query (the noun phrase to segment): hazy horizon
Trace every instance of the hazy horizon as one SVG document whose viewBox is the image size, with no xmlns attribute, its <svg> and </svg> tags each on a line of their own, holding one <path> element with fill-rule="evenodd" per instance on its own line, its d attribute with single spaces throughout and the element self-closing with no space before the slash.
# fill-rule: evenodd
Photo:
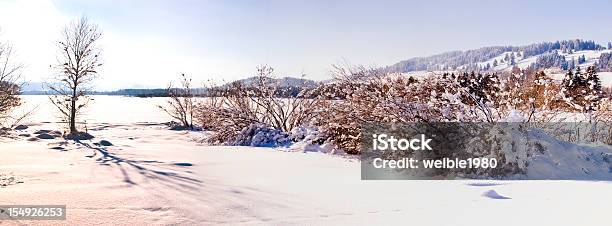
<svg viewBox="0 0 612 226">
<path fill-rule="evenodd" d="M 328 79 L 332 64 L 345 63 L 384 66 L 414 57 L 427 56 L 450 51 L 474 49 L 486 46 L 509 45 L 517 46 L 540 42 L 580 38 L 604 44 L 612 39 L 612 30 L 603 29 L 612 17 L 607 11 L 612 3 L 605 1 L 576 2 L 572 1 L 544 1 L 538 2 L 516 1 L 500 3 L 473 1 L 456 2 L 452 1 L 200 1 L 135 1 L 115 2 L 99 1 L 47 0 L 33 1 L 9 0 L 0 2 L 0 40 L 12 42 L 20 60 L 27 66 L 23 73 L 24 80 L 38 83 L 51 75 L 50 65 L 55 63 L 55 42 L 62 27 L 69 21 L 85 15 L 105 31 L 101 41 L 104 62 L 99 79 L 94 82 L 95 90 L 115 90 L 125 88 L 162 88 L 181 73 L 187 73 L 199 82 L 211 79 L 218 81 L 231 81 L 252 76 L 258 65 L 266 64 L 276 68 L 276 75 L 298 77 L 304 73 L 308 79 L 319 80 Z"/>
</svg>

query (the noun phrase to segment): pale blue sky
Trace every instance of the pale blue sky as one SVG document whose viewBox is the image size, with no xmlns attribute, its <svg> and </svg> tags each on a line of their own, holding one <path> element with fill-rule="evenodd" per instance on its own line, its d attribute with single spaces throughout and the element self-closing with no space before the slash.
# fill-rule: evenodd
<svg viewBox="0 0 612 226">
<path fill-rule="evenodd" d="M 603 44 L 612 39 L 612 3 L 607 1 L 394 1 L 327 0 L 293 1 L 218 0 L 116 1 L 97 1 L 56 0 L 50 5 L 62 21 L 86 15 L 103 28 L 106 34 L 104 43 L 106 80 L 98 82 L 101 89 L 163 86 L 178 73 L 185 72 L 202 81 L 209 78 L 228 80 L 247 77 L 254 72 L 257 65 L 268 64 L 276 68 L 279 76 L 306 74 L 309 79 L 329 79 L 330 65 L 347 61 L 354 64 L 383 66 L 416 56 L 425 56 L 452 50 L 462 50 L 494 45 L 521 45 L 536 42 L 578 38 L 591 39 Z"/>
</svg>

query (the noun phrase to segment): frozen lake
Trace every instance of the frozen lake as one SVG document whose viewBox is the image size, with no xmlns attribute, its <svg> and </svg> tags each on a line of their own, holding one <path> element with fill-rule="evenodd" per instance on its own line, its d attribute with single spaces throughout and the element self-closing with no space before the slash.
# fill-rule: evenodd
<svg viewBox="0 0 612 226">
<path fill-rule="evenodd" d="M 164 97 L 143 98 L 135 97 L 115 96 L 93 95 L 93 99 L 85 109 L 80 117 L 78 117 L 78 121 L 85 121 L 88 123 L 125 123 L 148 122 L 167 122 L 172 119 L 156 106 L 165 103 L 169 99 Z M 15 111 L 18 113 L 22 113 L 34 110 L 33 114 L 28 117 L 23 123 L 58 122 L 61 114 L 50 101 L 48 96 L 40 95 L 22 95 L 23 103 L 20 108 Z"/>
</svg>

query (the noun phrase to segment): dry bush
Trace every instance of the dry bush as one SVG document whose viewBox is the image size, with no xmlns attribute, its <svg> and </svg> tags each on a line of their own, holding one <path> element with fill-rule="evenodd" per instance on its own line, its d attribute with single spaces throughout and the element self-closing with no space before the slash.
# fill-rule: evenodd
<svg viewBox="0 0 612 226">
<path fill-rule="evenodd" d="M 564 140 L 570 142 L 597 142 L 612 145 L 612 101 L 606 97 L 598 101 L 597 108 L 590 112 L 585 114 L 583 118 L 562 121 L 558 123 L 548 123 L 544 128 L 546 131 L 560 140 Z"/>
<path fill-rule="evenodd" d="M 564 111 L 566 106 L 563 100 L 561 85 L 557 83 L 550 77 L 541 71 L 528 74 L 509 74 L 502 82 L 502 91 L 498 97 L 497 110 L 500 111 L 502 116 L 507 116 L 509 111 L 516 110 L 525 116 L 526 122 L 552 122 L 559 119 L 560 114 Z"/>
<path fill-rule="evenodd" d="M 601 142 L 612 146 L 612 101 L 608 98 L 604 98 L 599 101 L 596 109 L 589 119 L 591 124 L 593 124 L 595 128 L 592 130 L 593 132 L 591 136 L 592 141 Z"/>
<path fill-rule="evenodd" d="M 425 122 L 470 121 L 477 120 L 478 116 L 471 107 L 462 102 L 466 90 L 454 80 L 443 75 L 434 75 L 427 78 L 418 79 L 390 74 L 380 70 L 362 67 L 335 67 L 335 83 L 318 87 L 317 116 L 314 121 L 339 148 L 351 154 L 359 153 L 362 125 L 369 123 L 392 123 Z"/>
<path fill-rule="evenodd" d="M 267 66 L 257 68 L 257 73 L 251 85 L 239 82 L 231 83 L 224 87 L 218 87 L 210 90 L 209 98 L 198 106 L 198 120 L 204 127 L 211 128 L 217 132 L 207 140 L 213 143 L 232 143 L 240 132 L 254 125 L 258 125 L 262 127 L 269 127 L 287 133 L 296 127 L 308 124 L 314 116 L 313 105 L 316 101 L 308 97 L 308 90 L 301 86 L 297 95 L 287 96 L 287 87 L 281 87 L 274 81 L 273 68 Z"/>
<path fill-rule="evenodd" d="M 402 153 L 402 157 L 415 157 L 419 159 L 439 159 L 443 157 L 461 158 L 478 157 L 494 157 L 508 164 L 498 171 L 477 174 L 492 176 L 500 175 L 510 172 L 517 173 L 525 169 L 524 158 L 532 148 L 525 149 L 522 155 L 512 158 L 505 158 L 512 148 L 498 149 L 507 141 L 515 141 L 518 131 L 505 131 L 503 136 L 487 137 L 482 140 L 476 139 L 492 129 L 505 129 L 491 127 L 497 124 L 490 124 L 502 116 L 499 109 L 502 86 L 494 87 L 498 82 L 494 76 L 469 74 L 464 78 L 450 74 L 434 75 L 419 78 L 407 77 L 400 74 L 390 74 L 380 70 L 361 67 L 337 67 L 335 73 L 336 79 L 334 83 L 319 87 L 317 106 L 320 109 L 314 121 L 336 146 L 350 154 L 360 154 L 365 128 L 372 125 L 386 125 L 392 130 L 392 125 L 418 127 L 427 134 L 438 133 L 443 130 L 454 142 L 440 142 L 440 145 L 474 141 L 473 145 L 478 149 L 448 147 L 425 152 L 414 152 Z M 452 173 L 452 171 L 433 172 L 440 175 Z M 470 123 L 447 123 L 445 122 L 472 122 Z M 492 87 L 485 87 L 488 83 Z"/>
<path fill-rule="evenodd" d="M 596 110 L 593 114 L 593 118 L 597 121 L 608 122 L 612 122 L 612 100 L 608 98 L 602 98 L 604 99 L 600 100 Z"/>
<path fill-rule="evenodd" d="M 363 124 L 370 123 L 445 122 L 495 122 L 506 120 L 512 111 L 519 111 L 530 121 L 538 122 L 551 121 L 561 113 L 557 106 L 562 104 L 559 86 L 542 72 L 530 79 L 522 74 L 506 74 L 500 78 L 495 74 L 464 73 L 457 76 L 452 74 L 433 75 L 421 78 L 405 77 L 399 74 L 390 74 L 381 70 L 362 67 L 336 67 L 334 83 L 318 87 L 314 93 L 318 94 L 317 108 L 319 109 L 314 121 L 330 138 L 338 147 L 350 153 L 358 154 L 360 148 L 361 128 Z"/>
<path fill-rule="evenodd" d="M 193 130 L 194 126 L 193 122 L 194 120 L 196 104 L 195 101 L 195 96 L 192 89 L 192 79 L 188 77 L 184 74 L 181 74 L 180 80 L 181 84 L 181 88 L 173 88 L 172 84 L 169 85 L 166 91 L 169 96 L 169 100 L 167 101 L 166 105 L 158 105 L 159 108 L 165 112 L 174 119 L 178 120 L 180 127 L 176 127 L 172 129 L 186 129 Z"/>
<path fill-rule="evenodd" d="M 20 92 L 20 87 L 17 82 L 20 77 L 20 73 L 23 66 L 20 64 L 13 62 L 14 58 L 12 46 L 7 43 L 0 42 L 0 123 L 4 123 L 8 120 L 15 121 L 19 119 L 11 116 L 10 112 L 21 104 L 21 100 L 19 96 Z"/>
<path fill-rule="evenodd" d="M 561 82 L 556 82 L 542 71 L 526 75 L 524 79 L 518 79 L 522 76 L 511 75 L 506 82 L 505 91 L 501 97 L 502 105 L 506 105 L 505 109 L 517 109 L 526 117 L 526 122 L 531 122 L 528 127 L 540 129 L 561 140 L 572 142 L 595 142 L 612 143 L 612 114 L 612 105 L 608 99 L 602 98 L 603 94 L 599 95 L 591 95 L 595 99 L 589 100 L 584 93 L 577 98 L 570 98 L 575 94 L 588 89 L 588 87 L 579 87 L 575 90 L 568 89 L 572 73 L 568 71 L 568 76 Z M 586 108 L 577 106 L 590 106 L 589 111 L 579 110 Z M 588 74 L 592 75 L 596 73 L 590 69 Z M 589 90 L 597 94 L 601 94 L 596 91 Z M 505 108 L 501 105 L 500 109 Z"/>
<path fill-rule="evenodd" d="M 347 66 L 334 68 L 335 78 L 332 82 L 320 85 L 313 90 L 304 89 L 295 98 L 279 98 L 279 91 L 271 78 L 272 69 L 267 67 L 259 68 L 257 77 L 250 85 L 235 83 L 211 91 L 211 97 L 198 106 L 197 117 L 200 124 L 217 131 L 209 140 L 215 143 L 234 144 L 237 137 L 252 136 L 263 131 L 271 131 L 267 128 L 289 133 L 294 128 L 305 125 L 317 127 L 321 138 L 350 154 L 360 154 L 363 124 L 399 123 L 422 122 L 426 123 L 447 122 L 492 122 L 505 121 L 512 112 L 520 112 L 527 122 L 558 122 L 564 111 L 564 98 L 561 86 L 542 72 L 526 74 L 517 70 L 503 75 L 467 73 L 457 76 L 453 74 L 430 75 L 425 77 L 409 77 L 399 74 L 391 74 L 379 69 Z M 609 110 L 603 109 L 608 105 L 602 104 L 592 117 L 602 119 Z M 488 152 L 486 154 L 499 155 L 504 153 Z"/>
</svg>

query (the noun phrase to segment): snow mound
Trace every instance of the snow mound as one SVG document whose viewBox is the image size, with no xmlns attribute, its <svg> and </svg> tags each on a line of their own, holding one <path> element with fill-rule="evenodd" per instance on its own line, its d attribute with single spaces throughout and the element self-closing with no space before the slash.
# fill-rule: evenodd
<svg viewBox="0 0 612 226">
<path fill-rule="evenodd" d="M 503 196 L 499 194 L 494 190 L 488 190 L 482 194 L 482 196 L 487 197 L 493 199 L 512 199 L 509 197 Z"/>
<path fill-rule="evenodd" d="M 518 111 L 516 110 L 511 110 L 509 114 L 505 119 L 501 120 L 503 122 L 524 122 L 528 120 Z"/>
<path fill-rule="evenodd" d="M 612 148 L 608 145 L 597 145 L 577 144 L 559 140 L 551 136 L 540 130 L 533 130 L 529 132 L 529 137 L 536 140 L 542 146 L 542 150 L 533 154 L 530 158 L 526 173 L 527 179 L 560 179 L 583 180 L 612 180 Z"/>
<path fill-rule="evenodd" d="M 268 147 L 277 147 L 289 145 L 291 141 L 290 134 L 284 132 L 268 126 L 263 124 L 251 124 L 250 126 L 243 129 L 230 144 L 238 146 Z"/>
<path fill-rule="evenodd" d="M 229 145 L 238 146 L 267 147 L 276 148 L 280 148 L 281 150 L 299 152 L 317 152 L 334 154 L 338 150 L 316 127 L 301 126 L 293 128 L 290 132 L 285 132 L 263 124 L 253 124 L 242 130 Z"/>
</svg>

